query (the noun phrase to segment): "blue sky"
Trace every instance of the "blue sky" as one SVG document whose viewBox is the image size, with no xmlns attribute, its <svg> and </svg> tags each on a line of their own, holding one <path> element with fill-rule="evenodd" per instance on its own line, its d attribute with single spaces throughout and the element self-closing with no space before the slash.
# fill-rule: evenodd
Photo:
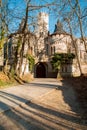
<svg viewBox="0 0 87 130">
<path fill-rule="evenodd" d="M 10 10 L 11 15 L 20 17 L 18 18 L 11 19 L 10 25 L 10 29 L 11 31 L 15 31 L 18 27 L 21 21 L 21 18 L 24 16 L 26 4 L 25 3 L 26 0 L 9 0 L 9 7 L 11 11 Z M 60 20 L 60 17 L 58 17 L 54 14 L 57 12 L 53 12 L 53 14 L 51 10 L 51 13 L 49 15 L 49 29 L 51 33 L 55 30 L 54 29 L 56 23 L 59 18 Z M 32 0 L 32 4 L 43 5 L 47 3 L 53 2 L 55 0 Z M 87 0 L 79 0 L 80 2 L 81 8 L 87 7 Z M 39 10 L 40 13 L 40 11 L 45 12 L 49 13 L 48 9 L 45 8 L 41 8 L 43 9 Z M 31 13 L 31 15 L 35 15 L 33 14 L 37 15 L 38 13 L 38 11 L 34 12 L 36 13 Z"/>
</svg>

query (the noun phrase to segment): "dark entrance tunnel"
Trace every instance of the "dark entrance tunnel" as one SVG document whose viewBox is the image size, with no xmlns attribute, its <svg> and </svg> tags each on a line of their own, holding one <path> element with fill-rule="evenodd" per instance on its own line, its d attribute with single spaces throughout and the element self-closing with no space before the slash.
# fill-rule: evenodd
<svg viewBox="0 0 87 130">
<path fill-rule="evenodd" d="M 38 63 L 36 69 L 36 78 L 46 78 L 46 69 L 44 64 L 42 63 Z"/>
</svg>

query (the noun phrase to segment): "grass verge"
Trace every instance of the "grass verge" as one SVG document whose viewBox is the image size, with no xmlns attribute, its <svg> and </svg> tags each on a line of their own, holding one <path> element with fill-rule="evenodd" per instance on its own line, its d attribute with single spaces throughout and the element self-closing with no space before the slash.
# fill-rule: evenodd
<svg viewBox="0 0 87 130">
<path fill-rule="evenodd" d="M 10 76 L 10 78 L 2 72 L 0 72 L 0 89 L 3 88 L 9 87 L 21 84 L 28 83 L 33 80 L 33 78 L 31 74 L 24 75 L 21 77 L 20 77 L 17 75 L 13 76 L 15 77 Z"/>
</svg>

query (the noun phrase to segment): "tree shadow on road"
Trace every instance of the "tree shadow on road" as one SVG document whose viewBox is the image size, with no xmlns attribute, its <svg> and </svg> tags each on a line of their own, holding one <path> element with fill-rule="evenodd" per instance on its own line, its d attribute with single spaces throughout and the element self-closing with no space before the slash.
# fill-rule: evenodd
<svg viewBox="0 0 87 130">
<path fill-rule="evenodd" d="M 35 87 L 39 86 L 38 87 L 51 88 L 55 88 L 59 86 L 55 84 L 51 84 L 47 83 L 49 84 L 45 83 L 29 83 L 30 86 L 37 86 Z"/>
<path fill-rule="evenodd" d="M 0 127 L 1 129 L 0 130 L 5 130 L 3 129 L 7 130 L 13 128 L 13 130 L 17 128 L 17 129 L 22 130 L 20 129 L 29 130 L 51 130 L 64 129 L 75 130 L 77 128 L 78 130 L 80 126 L 78 125 L 81 123 L 79 119 L 80 118 L 77 118 L 73 116 L 68 115 L 65 113 L 63 113 L 57 110 L 54 110 L 50 108 L 48 108 L 40 104 L 34 103 L 36 102 L 33 102 L 29 103 L 23 106 L 18 107 L 20 108 L 11 109 L 11 110 L 4 113 L 4 117 L 1 117 L 0 115 L 0 124 L 1 122 Z M 7 117 L 7 121 L 6 119 Z M 85 128 L 84 130 L 86 130 Z"/>
<path fill-rule="evenodd" d="M 71 85 L 67 82 L 66 83 L 66 79 L 62 79 L 64 80 L 61 80 L 62 84 L 62 86 L 58 86 L 57 88 L 57 92 L 59 89 L 62 93 L 64 102 L 68 104 L 73 112 L 77 112 L 75 113 L 80 114 L 81 110 L 79 103 L 77 99 L 77 97 L 76 93 Z"/>
<path fill-rule="evenodd" d="M 62 113 L 61 111 L 55 110 L 52 109 L 40 104 L 36 102 L 36 103 L 34 102 L 30 102 L 32 103 L 27 103 L 26 105 L 22 105 L 19 107 L 12 109 L 8 111 L 3 114 L 4 116 L 4 117 L 0 115 L 0 128 L 1 128 L 0 130 L 5 130 L 3 129 L 7 130 L 12 128 L 13 130 L 17 129 L 22 130 L 20 129 L 27 130 L 51 130 L 64 129 L 71 130 L 71 129 L 73 130 L 81 128 L 81 124 L 82 125 L 79 118 L 72 116 L 67 113 Z M 85 127 L 84 130 L 86 130 Z"/>
<path fill-rule="evenodd" d="M 63 112 L 60 110 L 53 108 L 50 107 L 48 103 L 48 106 L 45 105 L 40 102 L 36 101 L 28 102 L 28 100 L 25 99 L 20 97 L 21 96 L 16 96 L 16 95 L 5 92 L 0 92 L 0 94 L 4 97 L 2 98 L 6 98 L 12 102 L 13 102 L 15 98 L 16 101 L 21 101 L 23 104 L 25 101 L 26 100 L 27 102 L 27 104 L 18 106 L 20 107 L 10 109 L 9 111 L 3 113 L 2 116 L 0 113 L 0 130 L 7 130 L 12 128 L 14 130 L 16 129 L 21 130 L 56 130 L 60 129 L 71 130 L 82 129 L 86 130 L 87 128 L 85 124 L 83 127 L 83 122 L 82 122 L 80 117 L 74 115 L 67 112 Z M 63 83 L 62 86 L 54 85 L 56 87 L 56 91 L 60 90 L 61 91 L 65 102 L 70 106 L 72 110 L 78 113 L 78 106 L 76 103 L 76 107 L 74 106 L 75 104 L 73 104 L 76 99 L 75 100 L 75 96 L 70 96 L 75 93 L 73 93 L 72 88 L 69 88 L 64 80 L 61 82 Z M 7 107 L 11 107 L 8 105 L 3 103 L 2 101 L 3 107 L 2 108 L 3 110 L 5 106 Z M 42 87 L 44 87 L 44 85 L 42 84 L 39 85 Z M 52 85 L 53 87 L 53 84 L 51 84 Z M 10 100 L 9 98 L 10 96 Z M 49 86 L 50 88 L 50 85 Z"/>
</svg>

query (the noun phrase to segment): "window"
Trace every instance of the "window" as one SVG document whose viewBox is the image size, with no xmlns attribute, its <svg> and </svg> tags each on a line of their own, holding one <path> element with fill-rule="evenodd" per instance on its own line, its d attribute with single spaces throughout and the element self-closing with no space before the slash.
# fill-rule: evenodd
<svg viewBox="0 0 87 130">
<path fill-rule="evenodd" d="M 67 66 L 65 66 L 65 72 L 67 72 Z"/>
<path fill-rule="evenodd" d="M 51 48 L 51 56 L 52 54 L 52 46 Z"/>
<path fill-rule="evenodd" d="M 46 53 L 48 56 L 48 44 L 46 44 Z"/>
<path fill-rule="evenodd" d="M 55 52 L 55 45 L 54 47 L 54 54 Z"/>
<path fill-rule="evenodd" d="M 82 58 L 82 53 L 80 49 L 80 58 Z"/>
<path fill-rule="evenodd" d="M 84 61 L 87 62 L 87 54 L 85 52 L 84 55 Z"/>
</svg>

